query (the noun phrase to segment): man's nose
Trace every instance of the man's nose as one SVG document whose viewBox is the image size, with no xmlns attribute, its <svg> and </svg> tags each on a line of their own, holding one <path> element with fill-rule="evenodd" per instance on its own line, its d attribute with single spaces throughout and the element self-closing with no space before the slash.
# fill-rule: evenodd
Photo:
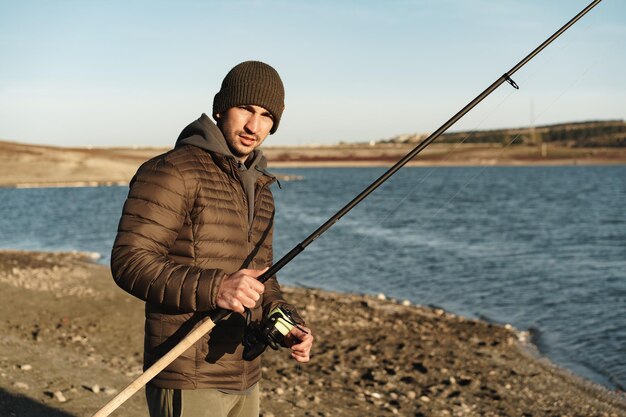
<svg viewBox="0 0 626 417">
<path fill-rule="evenodd" d="M 247 130 L 251 133 L 255 133 L 258 131 L 260 124 L 260 115 L 256 114 L 251 114 L 249 117 L 245 126 L 246 130 Z"/>
</svg>

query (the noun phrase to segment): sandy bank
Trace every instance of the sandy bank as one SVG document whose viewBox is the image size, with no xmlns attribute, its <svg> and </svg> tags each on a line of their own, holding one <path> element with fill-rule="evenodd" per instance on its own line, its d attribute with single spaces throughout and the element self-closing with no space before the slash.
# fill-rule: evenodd
<svg viewBox="0 0 626 417">
<path fill-rule="evenodd" d="M 524 336 L 513 329 L 456 316 L 441 310 L 412 306 L 368 296 L 334 293 L 310 289 L 285 288 L 288 298 L 300 308 L 316 335 L 316 345 L 311 363 L 298 368 L 285 351 L 264 353 L 264 372 L 262 408 L 264 416 L 368 416 L 391 415 L 415 416 L 626 416 L 626 402 L 623 397 L 571 375 L 530 353 L 523 342 Z M 1 251 L 0 256 L 1 323 L 0 356 L 0 414 L 4 416 L 87 416 L 96 411 L 140 373 L 143 329 L 143 304 L 114 286 L 108 268 L 91 262 L 83 255 Z M 134 417 L 147 415 L 142 394 L 137 394 L 113 415 Z"/>
<path fill-rule="evenodd" d="M 0 187 L 13 188 L 127 185 L 142 162 L 169 149 L 163 148 L 68 148 L 32 145 L 0 141 Z M 509 166 L 532 165 L 589 165 L 626 164 L 626 148 L 572 148 L 552 145 L 543 150 L 536 146 L 504 146 L 489 144 L 449 144 L 433 143 L 407 165 L 414 166 Z M 264 152 L 268 158 L 270 170 L 280 175 L 280 168 L 329 167 L 389 167 L 406 155 L 413 147 L 409 145 L 382 145 L 372 146 L 361 144 L 353 145 L 302 147 L 264 147 Z M 289 180 L 282 175 L 281 180 Z"/>
</svg>

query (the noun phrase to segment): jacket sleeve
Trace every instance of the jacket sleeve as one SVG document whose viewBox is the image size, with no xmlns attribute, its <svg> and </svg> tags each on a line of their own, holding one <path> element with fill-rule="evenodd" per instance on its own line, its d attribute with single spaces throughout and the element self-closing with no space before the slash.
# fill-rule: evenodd
<svg viewBox="0 0 626 417">
<path fill-rule="evenodd" d="M 305 325 L 305 323 L 295 307 L 284 299 L 283 294 L 277 279 L 276 275 L 274 275 L 265 282 L 265 289 L 263 295 L 263 313 L 266 317 L 276 306 L 281 305 L 288 310 L 289 310 L 297 324 Z M 268 267 L 272 265 L 273 261 L 273 245 L 270 243 L 269 254 L 266 264 Z M 270 242 L 272 242 L 273 232 L 273 225 L 270 234 Z"/>
<path fill-rule="evenodd" d="M 124 206 L 111 256 L 111 269 L 114 280 L 121 288 L 144 301 L 185 312 L 206 311 L 216 308 L 217 291 L 225 274 L 222 270 L 201 268 L 172 261 L 168 254 L 192 208 L 195 189 L 193 184 L 186 184 L 183 176 L 165 157 L 145 163 L 137 172 L 130 185 L 129 194 Z"/>
</svg>

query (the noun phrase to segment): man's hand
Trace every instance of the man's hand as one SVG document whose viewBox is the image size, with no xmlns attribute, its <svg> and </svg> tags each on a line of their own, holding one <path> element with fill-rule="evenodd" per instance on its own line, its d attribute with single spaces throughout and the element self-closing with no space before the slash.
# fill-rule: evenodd
<svg viewBox="0 0 626 417">
<path fill-rule="evenodd" d="M 244 307 L 253 308 L 260 297 L 264 290 L 264 285 L 256 279 L 270 268 L 266 268 L 262 270 L 243 269 L 225 277 L 222 282 L 218 291 L 217 300 L 217 304 L 219 307 L 243 314 L 244 312 Z"/>
<path fill-rule="evenodd" d="M 297 362 L 308 362 L 310 359 L 310 352 L 314 338 L 310 330 L 303 326 L 298 326 L 306 331 L 306 333 L 295 326 L 291 330 L 285 337 L 285 344 L 292 350 L 291 355 Z"/>
</svg>

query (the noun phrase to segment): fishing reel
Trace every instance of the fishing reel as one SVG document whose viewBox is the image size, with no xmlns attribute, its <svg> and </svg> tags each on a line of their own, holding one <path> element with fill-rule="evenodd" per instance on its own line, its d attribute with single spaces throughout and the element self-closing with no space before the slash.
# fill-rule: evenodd
<svg viewBox="0 0 626 417">
<path fill-rule="evenodd" d="M 265 351 L 268 345 L 276 351 L 280 346 L 285 347 L 284 338 L 291 330 L 294 326 L 301 330 L 306 332 L 294 320 L 290 311 L 279 305 L 273 309 L 267 317 L 260 323 L 251 323 L 251 311 L 246 308 L 246 328 L 243 340 L 244 349 L 243 354 L 243 359 L 249 361 L 253 360 Z"/>
</svg>

